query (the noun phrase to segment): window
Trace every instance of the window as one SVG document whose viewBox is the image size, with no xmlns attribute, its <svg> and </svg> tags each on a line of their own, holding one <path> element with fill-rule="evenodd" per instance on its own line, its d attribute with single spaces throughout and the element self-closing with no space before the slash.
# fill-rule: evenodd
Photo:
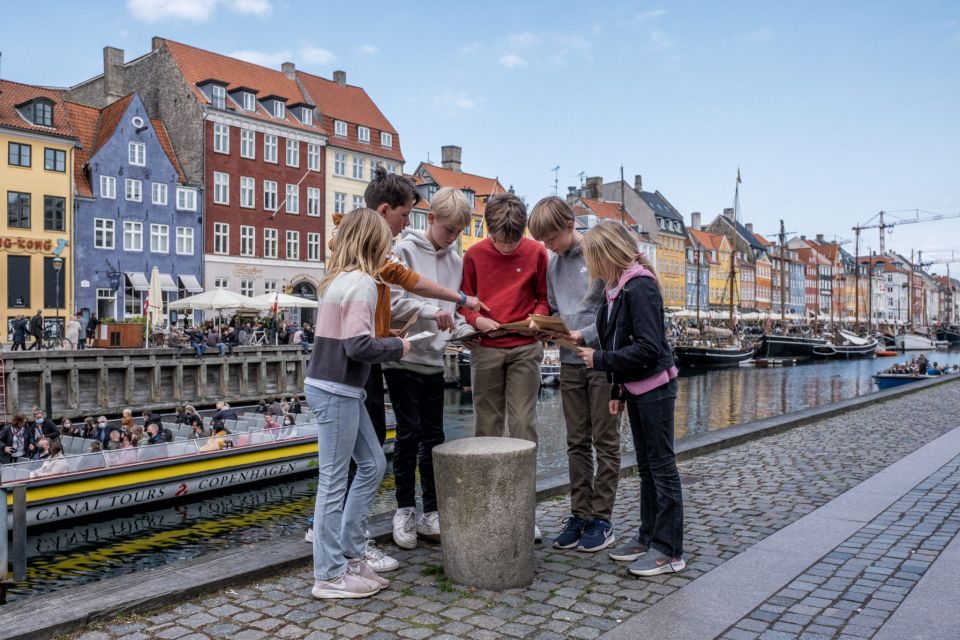
<svg viewBox="0 0 960 640">
<path fill-rule="evenodd" d="M 315 187 L 307 187 L 307 216 L 320 216 L 320 189 Z"/>
<path fill-rule="evenodd" d="M 392 143 L 393 141 L 391 133 L 381 132 L 380 136 L 380 140 L 381 146 L 388 148 L 392 148 Z"/>
<path fill-rule="evenodd" d="M 468 223 L 464 228 L 462 234 L 464 236 L 470 236 L 471 234 L 471 225 Z"/>
<path fill-rule="evenodd" d="M 145 157 L 146 153 L 146 145 L 143 143 L 129 142 L 128 147 L 128 160 L 129 164 L 139 166 L 146 166 L 146 161 Z"/>
<path fill-rule="evenodd" d="M 220 124 L 218 123 L 214 125 L 214 151 L 218 153 L 229 154 L 229 126 L 225 124 Z"/>
<path fill-rule="evenodd" d="M 254 293 L 254 281 L 247 279 L 241 279 L 240 284 L 240 294 L 249 297 L 253 297 Z"/>
<path fill-rule="evenodd" d="M 31 145 L 11 142 L 8 145 L 8 164 L 12 166 L 31 167 Z"/>
<path fill-rule="evenodd" d="M 286 240 L 285 251 L 286 259 L 291 260 L 299 260 L 299 231 L 286 230 Z"/>
<path fill-rule="evenodd" d="M 229 224 L 225 223 L 214 223 L 214 254 L 229 254 Z"/>
<path fill-rule="evenodd" d="M 7 255 L 6 259 L 7 277 L 7 293 L 8 297 L 7 306 L 13 308 L 28 308 L 30 304 L 31 280 L 30 276 L 32 257 L 28 256 Z"/>
<path fill-rule="evenodd" d="M 142 202 L 142 184 L 140 180 L 130 179 L 125 179 L 125 198 L 127 201 Z"/>
<path fill-rule="evenodd" d="M 133 287 L 128 281 L 124 289 L 124 316 L 128 318 L 138 316 L 142 316 L 144 299 L 146 291 L 140 291 Z"/>
<path fill-rule="evenodd" d="M 339 176 L 345 176 L 346 158 L 346 154 L 341 152 L 334 152 L 334 175 Z"/>
<path fill-rule="evenodd" d="M 66 155 L 65 151 L 51 148 L 45 148 L 44 153 L 44 169 L 50 171 L 65 172 L 65 159 Z"/>
<path fill-rule="evenodd" d="M 31 226 L 31 195 L 27 193 L 8 191 L 8 227 L 21 228 L 29 229 Z"/>
<path fill-rule="evenodd" d="M 255 227 L 251 226 L 243 225 L 240 228 L 240 255 L 242 256 L 251 257 L 255 255 Z"/>
<path fill-rule="evenodd" d="M 319 144 L 309 143 L 308 146 L 308 169 L 312 171 L 320 171 L 320 152 L 321 148 Z"/>
<path fill-rule="evenodd" d="M 299 167 L 299 141 L 290 139 L 286 139 L 286 165 L 292 167 Z"/>
<path fill-rule="evenodd" d="M 364 196 L 352 195 L 352 209 L 356 209 L 364 207 Z"/>
<path fill-rule="evenodd" d="M 225 87 L 218 85 L 212 85 L 211 89 L 212 103 L 214 108 L 222 110 L 226 108 L 226 91 Z"/>
<path fill-rule="evenodd" d="M 124 221 L 123 249 L 126 251 L 142 251 L 142 223 L 133 221 Z"/>
<path fill-rule="evenodd" d="M 285 208 L 287 213 L 295 214 L 299 214 L 299 187 L 294 184 L 286 184 L 286 203 Z"/>
<path fill-rule="evenodd" d="M 113 250 L 115 247 L 115 221 L 111 219 L 98 219 L 95 219 L 95 248 Z"/>
<path fill-rule="evenodd" d="M 301 109 L 302 118 L 301 119 L 303 124 L 308 126 L 312 126 L 312 116 L 313 114 L 311 109 L 305 107 Z"/>
<path fill-rule="evenodd" d="M 353 178 L 363 180 L 364 178 L 364 159 L 362 156 L 354 155 L 353 158 Z"/>
<path fill-rule="evenodd" d="M 471 190 L 462 190 L 463 195 L 465 196 L 471 208 L 475 208 L 475 193 Z"/>
<path fill-rule="evenodd" d="M 197 207 L 197 194 L 196 190 L 190 189 L 177 188 L 176 194 L 177 198 L 177 203 L 176 207 L 178 210 L 191 211 L 196 211 Z"/>
<path fill-rule="evenodd" d="M 116 295 L 113 289 L 105 288 L 96 288 L 97 305 L 96 310 L 98 318 L 116 317 Z"/>
<path fill-rule="evenodd" d="M 255 179 L 251 177 L 240 177 L 240 206 L 244 208 L 255 208 Z"/>
<path fill-rule="evenodd" d="M 256 99 L 254 94 L 247 92 L 243 92 L 242 95 L 243 108 L 247 111 L 256 111 Z"/>
<path fill-rule="evenodd" d="M 213 200 L 215 204 L 229 205 L 229 175 L 221 172 L 214 172 L 214 187 Z"/>
<path fill-rule="evenodd" d="M 278 286 L 278 284 L 276 280 L 264 280 L 264 293 L 276 293 Z"/>
<path fill-rule="evenodd" d="M 156 253 L 169 253 L 169 226 L 162 224 L 151 224 L 150 247 L 150 251 Z"/>
<path fill-rule="evenodd" d="M 342 214 L 346 212 L 346 194 L 342 193 L 336 192 L 334 202 L 334 213 L 338 213 Z"/>
<path fill-rule="evenodd" d="M 358 126 L 358 141 L 363 142 L 370 143 L 370 128 L 362 126 Z"/>
<path fill-rule="evenodd" d="M 168 193 L 168 187 L 166 184 L 154 182 L 152 185 L 152 203 L 156 205 L 167 205 Z"/>
<path fill-rule="evenodd" d="M 33 103 L 33 107 L 32 120 L 34 124 L 41 126 L 53 127 L 53 105 L 44 101 L 38 101 Z"/>
<path fill-rule="evenodd" d="M 264 144 L 264 162 L 277 163 L 278 144 L 276 135 L 268 134 L 263 134 Z"/>
<path fill-rule="evenodd" d="M 241 157 L 249 159 L 256 159 L 256 153 L 255 149 L 256 139 L 256 132 L 249 129 L 241 129 L 240 134 L 240 144 L 241 142 L 240 153 Z"/>
<path fill-rule="evenodd" d="M 116 197 L 116 178 L 111 176 L 100 176 L 100 198 L 115 199 Z"/>
<path fill-rule="evenodd" d="M 398 165 L 395 163 L 388 163 L 387 166 L 387 172 L 390 174 L 397 174 L 398 172 Z"/>
<path fill-rule="evenodd" d="M 229 278 L 218 278 L 220 277 L 214 279 L 214 288 L 219 289 L 229 289 Z"/>
<path fill-rule="evenodd" d="M 335 120 L 335 135 L 338 136 L 345 137 L 348 135 L 347 130 L 347 123 L 343 121 Z"/>
<path fill-rule="evenodd" d="M 427 214 L 419 212 L 414 212 L 412 215 L 412 226 L 414 230 L 421 231 L 425 231 L 427 224 Z"/>
<path fill-rule="evenodd" d="M 276 99 L 273 104 L 273 114 L 275 118 L 280 119 L 285 119 L 285 104 Z"/>
<path fill-rule="evenodd" d="M 307 261 L 320 261 L 321 234 L 320 233 L 312 232 L 307 232 Z"/>
<path fill-rule="evenodd" d="M 272 212 L 277 210 L 277 191 L 278 187 L 276 181 L 264 180 L 263 184 L 264 198 L 264 209 Z"/>
<path fill-rule="evenodd" d="M 191 227 L 178 227 L 176 229 L 176 253 L 179 255 L 194 255 L 194 229 Z"/>
<path fill-rule="evenodd" d="M 277 258 L 278 248 L 278 231 L 274 228 L 264 228 L 264 242 L 263 257 L 268 258 Z"/>
<path fill-rule="evenodd" d="M 483 238 L 483 218 L 476 218 L 474 224 L 474 234 L 476 238 Z"/>
<path fill-rule="evenodd" d="M 53 196 L 44 196 L 44 231 L 57 231 L 61 232 L 65 230 L 65 198 Z"/>
</svg>

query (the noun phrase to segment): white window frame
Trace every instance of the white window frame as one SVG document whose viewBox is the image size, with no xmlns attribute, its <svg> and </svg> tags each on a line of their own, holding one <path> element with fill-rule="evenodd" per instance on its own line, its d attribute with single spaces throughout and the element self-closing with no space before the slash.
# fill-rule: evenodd
<svg viewBox="0 0 960 640">
<path fill-rule="evenodd" d="M 242 128 L 240 130 L 240 157 L 248 159 L 256 159 L 256 131 L 252 129 Z"/>
<path fill-rule="evenodd" d="M 222 172 L 214 172 L 214 179 L 213 202 L 216 204 L 229 205 L 229 174 Z"/>
<path fill-rule="evenodd" d="M 311 109 L 304 106 L 301 110 L 302 119 L 301 117 L 301 123 L 307 126 L 312 126 L 313 123 L 312 118 L 313 113 Z"/>
<path fill-rule="evenodd" d="M 267 162 L 276 164 L 278 161 L 278 138 L 276 135 L 264 133 L 263 137 L 264 143 L 264 162 Z"/>
<path fill-rule="evenodd" d="M 178 187 L 176 191 L 177 202 L 176 203 L 176 209 L 183 211 L 197 211 L 197 191 L 193 189 L 182 188 Z"/>
<path fill-rule="evenodd" d="M 164 224 L 150 224 L 150 251 L 153 253 L 158 253 L 169 254 L 169 226 Z"/>
<path fill-rule="evenodd" d="M 338 213 L 341 214 L 346 213 L 346 198 L 347 194 L 339 192 L 335 192 L 334 197 L 334 213 Z"/>
<path fill-rule="evenodd" d="M 287 260 L 299 260 L 300 252 L 299 248 L 300 242 L 300 235 L 299 231 L 293 230 L 287 230 L 285 236 L 285 255 Z"/>
<path fill-rule="evenodd" d="M 345 176 L 346 166 L 346 153 L 340 152 L 334 152 L 334 176 Z"/>
<path fill-rule="evenodd" d="M 229 223 L 215 222 L 214 225 L 214 248 L 213 253 L 221 255 L 229 255 Z"/>
<path fill-rule="evenodd" d="M 307 232 L 307 261 L 320 262 L 321 234 L 317 232 Z"/>
<path fill-rule="evenodd" d="M 264 294 L 271 293 L 275 293 L 278 288 L 278 282 L 275 280 L 264 280 L 263 284 L 264 284 Z"/>
<path fill-rule="evenodd" d="M 263 241 L 264 245 L 263 250 L 263 258 L 278 258 L 278 230 L 275 228 L 264 228 Z"/>
<path fill-rule="evenodd" d="M 241 225 L 240 230 L 240 255 L 244 257 L 255 257 L 255 226 Z"/>
<path fill-rule="evenodd" d="M 229 125 L 221 123 L 214 123 L 214 137 L 213 144 L 214 152 L 222 154 L 229 155 Z"/>
<path fill-rule="evenodd" d="M 256 181 L 253 177 L 241 176 L 240 181 L 240 208 L 255 208 L 256 204 L 256 200 L 255 187 Z"/>
<path fill-rule="evenodd" d="M 225 277 L 218 277 L 214 279 L 214 289 L 229 289 L 229 278 Z"/>
<path fill-rule="evenodd" d="M 381 132 L 380 137 L 380 143 L 382 147 L 388 148 L 392 148 L 393 144 L 393 137 L 391 133 L 385 132 Z"/>
<path fill-rule="evenodd" d="M 194 244 L 195 233 L 193 227 L 184 227 L 178 226 L 176 229 L 176 255 L 194 255 L 195 251 Z"/>
<path fill-rule="evenodd" d="M 286 166 L 291 167 L 299 167 L 299 156 L 300 144 L 298 140 L 287 138 L 285 148 L 285 156 Z"/>
<path fill-rule="evenodd" d="M 253 297 L 255 294 L 255 281 L 251 279 L 241 279 L 240 284 L 240 294 L 249 297 Z"/>
<path fill-rule="evenodd" d="M 226 92 L 226 88 L 220 85 L 213 84 L 211 87 L 211 103 L 214 108 L 222 110 L 226 110 L 226 101 L 227 97 Z"/>
<path fill-rule="evenodd" d="M 116 221 L 112 219 L 94 218 L 94 247 L 98 249 L 115 250 L 115 245 Z M 100 239 L 98 242 L 98 235 Z"/>
<path fill-rule="evenodd" d="M 365 161 L 365 157 L 355 154 L 353 155 L 352 170 L 352 177 L 355 179 L 362 180 L 364 179 Z"/>
<path fill-rule="evenodd" d="M 308 169 L 312 171 L 320 171 L 321 145 L 314 143 L 308 143 L 307 151 Z"/>
<path fill-rule="evenodd" d="M 388 163 L 387 166 L 387 172 L 390 174 L 397 174 L 398 172 L 398 165 L 395 163 Z"/>
<path fill-rule="evenodd" d="M 289 214 L 299 214 L 299 186 L 295 184 L 287 184 L 285 190 L 285 211 Z"/>
<path fill-rule="evenodd" d="M 334 120 L 335 136 L 348 137 L 348 126 L 346 122 L 339 120 Z"/>
<path fill-rule="evenodd" d="M 142 252 L 143 246 L 143 223 L 139 221 L 124 221 L 123 228 L 123 251 Z"/>
<path fill-rule="evenodd" d="M 135 166 L 146 166 L 146 144 L 138 142 L 128 142 L 128 164 Z"/>
<path fill-rule="evenodd" d="M 307 207 L 306 214 L 309 216 L 315 216 L 319 217 L 321 214 L 320 210 L 321 190 L 316 187 L 307 187 Z"/>
<path fill-rule="evenodd" d="M 242 92 L 243 96 L 242 100 L 244 110 L 252 112 L 256 110 L 256 98 L 254 94 L 249 92 Z"/>
<path fill-rule="evenodd" d="M 100 197 L 106 199 L 116 199 L 116 177 L 111 176 L 100 175 Z"/>
<path fill-rule="evenodd" d="M 125 181 L 125 200 L 135 202 L 142 202 L 142 183 L 140 180 L 127 178 Z"/>
<path fill-rule="evenodd" d="M 286 119 L 285 110 L 285 103 L 278 100 L 274 100 L 273 107 L 273 116 L 278 119 Z"/>
<path fill-rule="evenodd" d="M 277 210 L 278 202 L 278 185 L 276 181 L 264 180 L 263 183 L 263 206 L 266 211 L 273 212 Z"/>
<path fill-rule="evenodd" d="M 370 128 L 363 126 L 358 126 L 357 128 L 358 142 L 369 143 L 370 141 Z"/>
<path fill-rule="evenodd" d="M 365 206 L 364 202 L 364 198 L 362 195 L 358 195 L 354 194 L 352 197 L 352 210 L 361 208 Z"/>
<path fill-rule="evenodd" d="M 153 182 L 151 186 L 151 196 L 152 204 L 157 205 L 166 206 L 168 203 L 168 185 L 164 183 Z"/>
</svg>

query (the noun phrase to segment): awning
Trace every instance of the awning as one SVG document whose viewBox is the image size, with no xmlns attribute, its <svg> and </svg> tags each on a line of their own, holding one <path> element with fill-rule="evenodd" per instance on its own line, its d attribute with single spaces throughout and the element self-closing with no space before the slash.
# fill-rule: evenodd
<svg viewBox="0 0 960 640">
<path fill-rule="evenodd" d="M 203 291 L 203 288 L 195 276 L 191 275 L 180 275 L 179 278 L 181 286 L 189 292 L 192 293 L 198 293 Z"/>
<path fill-rule="evenodd" d="M 129 282 L 131 287 L 136 291 L 147 291 L 149 288 L 149 283 L 144 273 L 142 272 L 125 272 L 125 275 Z"/>
<path fill-rule="evenodd" d="M 170 274 L 160 273 L 160 285 L 161 291 L 166 292 L 178 292 L 178 286 L 174 281 Z"/>
</svg>

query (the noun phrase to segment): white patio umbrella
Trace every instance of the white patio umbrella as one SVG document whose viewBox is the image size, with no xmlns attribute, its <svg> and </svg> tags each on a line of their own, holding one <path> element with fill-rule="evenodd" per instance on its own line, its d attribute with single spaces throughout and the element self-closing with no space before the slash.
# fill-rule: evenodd
<svg viewBox="0 0 960 640">
<path fill-rule="evenodd" d="M 168 305 L 170 309 L 181 310 L 191 309 L 196 310 L 245 309 L 260 310 L 268 309 L 270 305 L 258 301 L 254 298 L 246 296 L 224 289 L 217 288 L 192 296 L 182 298 Z"/>
<path fill-rule="evenodd" d="M 158 266 L 154 266 L 152 270 L 147 295 L 147 302 L 145 306 L 145 312 L 147 323 L 148 334 L 158 326 L 163 325 L 163 310 L 162 293 Z"/>
<path fill-rule="evenodd" d="M 259 295 L 247 299 L 265 304 L 267 308 L 272 308 L 275 301 L 278 308 L 307 308 L 316 307 L 318 300 L 313 300 L 280 292 L 273 292 Z"/>
</svg>

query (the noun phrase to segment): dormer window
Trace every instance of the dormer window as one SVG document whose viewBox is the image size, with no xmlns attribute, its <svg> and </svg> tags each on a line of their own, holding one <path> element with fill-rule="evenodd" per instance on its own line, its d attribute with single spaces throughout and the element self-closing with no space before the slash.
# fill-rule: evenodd
<svg viewBox="0 0 960 640">
<path fill-rule="evenodd" d="M 392 134 L 385 132 L 381 132 L 380 141 L 382 147 L 388 148 L 392 148 Z"/>
<path fill-rule="evenodd" d="M 466 198 L 470 205 L 471 209 L 475 207 L 475 192 L 469 189 L 463 189 L 462 192 Z"/>
<path fill-rule="evenodd" d="M 20 115 L 36 126 L 53 127 L 53 102 L 45 98 L 38 98 L 19 107 Z"/>
<path fill-rule="evenodd" d="M 226 109 L 226 90 L 224 86 L 214 85 L 211 88 L 211 101 L 214 108 L 222 110 Z"/>
<path fill-rule="evenodd" d="M 278 119 L 285 119 L 285 104 L 276 99 L 273 104 L 273 116 Z"/>
<path fill-rule="evenodd" d="M 358 141 L 363 142 L 370 143 L 370 128 L 362 126 L 358 126 Z"/>
<path fill-rule="evenodd" d="M 254 94 L 249 92 L 243 92 L 242 94 L 243 110 L 252 112 L 256 110 L 256 99 Z"/>
<path fill-rule="evenodd" d="M 343 121 L 335 120 L 335 135 L 343 137 L 347 137 L 347 123 Z"/>
<path fill-rule="evenodd" d="M 301 122 L 305 125 L 312 126 L 313 122 L 313 113 L 311 109 L 307 107 L 303 107 L 301 110 Z"/>
</svg>

